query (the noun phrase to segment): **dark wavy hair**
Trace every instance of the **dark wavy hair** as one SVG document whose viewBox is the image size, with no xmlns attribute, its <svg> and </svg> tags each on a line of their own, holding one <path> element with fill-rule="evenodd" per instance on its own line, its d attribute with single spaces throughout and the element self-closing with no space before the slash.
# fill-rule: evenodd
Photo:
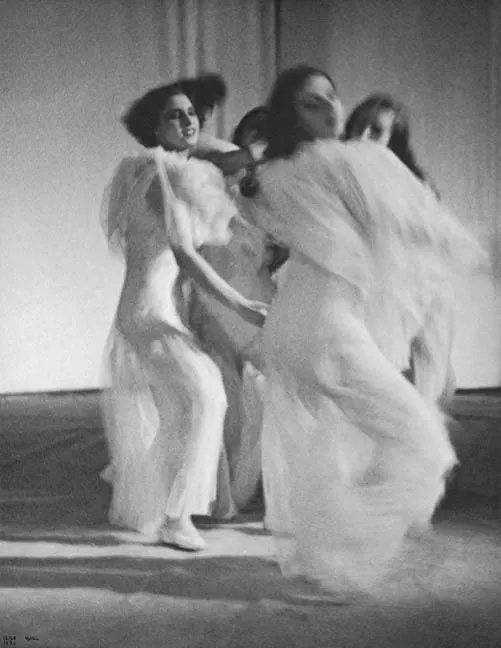
<svg viewBox="0 0 501 648">
<path fill-rule="evenodd" d="M 266 137 L 268 114 L 267 106 L 260 105 L 247 112 L 240 121 L 233 132 L 232 141 L 237 146 L 242 147 L 246 136 L 249 132 L 253 132 L 257 139 L 265 139 Z"/>
<path fill-rule="evenodd" d="M 167 101 L 173 96 L 181 94 L 186 95 L 192 103 L 199 119 L 201 128 L 210 113 L 215 107 L 223 102 L 226 97 L 226 85 L 223 78 L 216 74 L 205 74 L 197 77 L 182 79 L 170 84 L 157 87 L 149 91 L 131 104 L 123 115 L 121 120 L 128 132 L 141 144 L 147 148 L 157 147 L 158 143 L 155 132 L 163 110 Z"/>
<path fill-rule="evenodd" d="M 268 101 L 268 116 L 266 128 L 266 138 L 268 142 L 266 157 L 270 159 L 284 157 L 288 157 L 293 154 L 302 142 L 311 141 L 313 137 L 301 126 L 296 109 L 295 100 L 298 93 L 310 77 L 321 76 L 325 78 L 331 83 L 333 88 L 336 89 L 336 85 L 331 77 L 327 72 L 306 64 L 300 64 L 284 71 L 280 74 L 275 82 Z"/>
<path fill-rule="evenodd" d="M 245 146 L 245 138 L 249 133 L 253 133 L 256 140 L 262 139 L 266 139 L 266 134 L 268 115 L 268 109 L 264 106 L 258 106 L 245 114 L 240 121 L 234 131 L 232 139 L 233 143 L 240 147 Z M 275 274 L 284 264 L 288 260 L 290 253 L 287 248 L 271 240 L 266 246 L 267 251 L 270 256 L 267 266 L 268 271 L 270 275 Z M 257 189 L 254 176 L 254 169 L 250 167 L 247 171 L 243 184 L 247 183 L 251 185 L 248 189 L 247 193 L 244 187 L 243 194 L 249 197 L 253 195 Z"/>
<path fill-rule="evenodd" d="M 367 127 L 375 126 L 378 114 L 382 112 L 390 111 L 394 113 L 395 117 L 390 138 L 387 146 L 421 181 L 427 181 L 427 176 L 418 163 L 410 144 L 410 138 L 409 113 L 406 107 L 401 101 L 386 93 L 373 93 L 355 107 L 347 119 L 345 126 L 344 139 L 349 140 L 360 137 Z"/>
</svg>

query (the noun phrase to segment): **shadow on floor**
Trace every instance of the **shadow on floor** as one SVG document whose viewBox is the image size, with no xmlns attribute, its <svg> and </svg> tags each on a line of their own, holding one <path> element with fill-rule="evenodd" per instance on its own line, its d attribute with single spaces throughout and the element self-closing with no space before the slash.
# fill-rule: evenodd
<svg viewBox="0 0 501 648">
<path fill-rule="evenodd" d="M 1 583 L 3 588 L 95 588 L 111 590 L 121 594 L 147 593 L 171 597 L 213 600 L 249 601 L 263 598 L 281 600 L 284 596 L 284 580 L 275 562 L 261 557 L 227 556 L 166 559 L 146 557 L 118 556 L 70 558 L 12 558 L 0 560 Z"/>
<path fill-rule="evenodd" d="M 47 543 L 55 543 L 65 545 L 84 545 L 98 547 L 120 546 L 124 544 L 124 540 L 111 532 L 106 528 L 100 533 L 84 532 L 80 530 L 69 532 L 43 531 L 38 530 L 30 531 L 23 530 L 22 532 L 13 529 L 0 532 L 0 542 L 16 543 L 27 546 L 42 542 Z"/>
</svg>

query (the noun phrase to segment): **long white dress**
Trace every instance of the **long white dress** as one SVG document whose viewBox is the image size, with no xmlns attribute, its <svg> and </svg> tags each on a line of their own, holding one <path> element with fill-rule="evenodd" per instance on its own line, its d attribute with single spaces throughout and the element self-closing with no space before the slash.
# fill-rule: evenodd
<svg viewBox="0 0 501 648">
<path fill-rule="evenodd" d="M 242 199 L 243 213 L 292 249 L 287 272 L 264 328 L 266 391 L 262 444 L 267 525 L 275 535 L 280 563 L 285 574 L 305 576 L 332 590 L 357 589 L 370 590 L 382 583 L 405 546 L 406 533 L 415 526 L 426 528 L 444 490 L 444 477 L 457 461 L 439 410 L 400 375 L 407 365 L 410 342 L 423 324 L 431 307 L 443 298 L 448 300 L 455 272 L 477 258 L 479 247 L 452 216 L 443 209 L 391 152 L 372 143 L 349 144 L 325 142 L 307 145 L 291 159 L 274 161 L 262 166 L 258 175 L 260 189 L 254 200 Z"/>
<path fill-rule="evenodd" d="M 112 500 L 109 515 L 111 523 L 148 534 L 156 534 L 167 516 L 176 518 L 182 515 L 209 515 L 216 493 L 217 468 L 221 450 L 226 397 L 220 372 L 212 360 L 202 352 L 184 322 L 186 301 L 184 277 L 177 263 L 171 247 L 181 228 L 192 237 L 196 248 L 207 242 L 226 243 L 229 235 L 228 224 L 237 211 L 226 193 L 223 178 L 217 169 L 207 163 L 158 150 L 154 153 L 123 159 L 107 191 L 103 213 L 109 240 L 120 245 L 126 260 L 125 278 L 107 349 L 107 388 L 103 402 L 110 463 L 102 476 L 112 484 Z M 166 175 L 177 198 L 164 210 L 158 172 L 160 168 Z"/>
</svg>

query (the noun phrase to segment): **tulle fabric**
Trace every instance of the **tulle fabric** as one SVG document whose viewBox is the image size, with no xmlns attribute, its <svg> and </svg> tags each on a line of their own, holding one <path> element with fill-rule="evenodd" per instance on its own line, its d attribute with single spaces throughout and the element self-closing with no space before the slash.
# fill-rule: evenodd
<svg viewBox="0 0 501 648">
<path fill-rule="evenodd" d="M 177 199 L 177 210 L 187 211 L 182 217 L 191 232 L 195 246 L 199 247 L 204 244 L 222 245 L 228 242 L 231 235 L 229 227 L 230 222 L 237 214 L 235 205 L 228 195 L 223 177 L 214 165 L 201 160 L 186 158 L 175 153 L 158 148 L 139 155 L 126 157 L 120 162 L 110 182 L 104 191 L 100 214 L 100 222 L 112 250 L 125 251 L 127 227 L 142 214 L 146 214 L 149 208 L 146 202 L 146 194 L 159 173 L 165 173 Z M 167 222 L 167 228 L 174 235 L 171 225 Z"/>
<path fill-rule="evenodd" d="M 354 308 L 345 299 L 341 299 L 334 281 L 329 289 L 306 263 L 292 259 L 286 283 L 279 294 L 264 332 L 267 367 L 263 435 L 263 465 L 266 502 L 266 525 L 276 534 L 281 565 L 287 575 L 305 575 L 332 589 L 371 589 L 384 577 L 401 547 L 406 532 L 413 525 L 426 527 L 443 492 L 445 474 L 454 466 L 455 458 L 440 412 L 423 401 L 416 391 L 380 352 Z M 325 307 L 326 292 L 330 294 L 330 306 Z"/>
<path fill-rule="evenodd" d="M 174 154 L 158 151 L 133 158 L 127 158 L 120 164 L 103 200 L 102 220 L 109 241 L 125 255 L 127 269 L 115 319 L 106 349 L 103 408 L 110 461 L 102 476 L 110 482 L 113 490 L 109 517 L 113 524 L 155 535 L 167 516 L 176 518 L 182 515 L 210 515 L 216 495 L 217 476 L 227 401 L 220 372 L 214 362 L 202 352 L 186 325 L 188 290 L 171 248 L 171 242 L 190 236 L 197 247 L 206 242 L 215 244 L 227 241 L 229 222 L 235 214 L 235 206 L 226 194 L 222 177 L 209 165 Z M 172 201 L 164 205 L 158 175 L 162 173 L 172 192 Z"/>
<path fill-rule="evenodd" d="M 262 169 L 258 179 L 262 189 L 255 200 L 240 199 L 240 208 L 251 221 L 259 224 L 277 239 L 313 260 L 319 268 L 343 278 L 358 288 L 364 303 L 364 319 L 383 354 L 402 370 L 408 367 L 409 341 L 421 332 L 427 337 L 425 342 L 437 351 L 440 346 L 449 350 L 454 312 L 454 287 L 459 276 L 487 264 L 487 257 L 477 242 L 443 204 L 387 149 L 371 142 L 320 142 L 305 147 L 301 154 L 290 159 L 271 162 Z M 421 368 L 424 393 L 435 394 L 442 389 L 444 378 L 436 380 L 443 367 L 423 362 Z"/>
<path fill-rule="evenodd" d="M 426 400 L 400 374 L 406 364 L 411 341 L 437 303 L 448 313 L 454 277 L 481 259 L 480 248 L 454 217 L 444 210 L 391 154 L 373 143 L 359 146 L 335 143 L 311 145 L 292 159 L 273 162 L 259 171 L 260 190 L 255 201 L 242 201 L 246 215 L 293 249 L 282 286 L 273 304 L 263 332 L 266 384 L 262 443 L 267 525 L 275 535 L 280 564 L 285 574 L 306 576 L 331 590 L 376 590 L 391 574 L 413 528 L 426 529 L 443 494 L 445 477 L 457 461 L 441 414 L 430 398 Z"/>
</svg>

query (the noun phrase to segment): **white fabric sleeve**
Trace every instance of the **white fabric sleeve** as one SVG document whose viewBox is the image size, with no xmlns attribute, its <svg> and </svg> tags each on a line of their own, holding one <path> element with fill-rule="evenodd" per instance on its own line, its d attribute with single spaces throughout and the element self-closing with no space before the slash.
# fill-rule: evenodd
<svg viewBox="0 0 501 648">
<path fill-rule="evenodd" d="M 127 228 L 130 220 L 135 214 L 144 213 L 146 196 L 148 189 L 155 174 L 154 165 L 148 164 L 150 160 L 145 156 L 125 157 L 118 166 L 111 181 L 104 191 L 100 213 L 100 222 L 112 250 L 124 253 Z"/>
</svg>

